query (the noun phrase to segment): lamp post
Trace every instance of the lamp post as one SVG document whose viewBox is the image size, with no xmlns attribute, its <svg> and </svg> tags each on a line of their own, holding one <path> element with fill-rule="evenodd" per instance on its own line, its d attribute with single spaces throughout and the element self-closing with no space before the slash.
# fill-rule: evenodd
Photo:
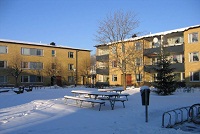
<svg viewBox="0 0 200 134">
<path fill-rule="evenodd" d="M 74 69 L 74 83 L 76 88 L 76 83 L 77 85 L 76 80 L 76 73 L 77 75 L 76 70 L 74 67 L 73 71 Z"/>
</svg>

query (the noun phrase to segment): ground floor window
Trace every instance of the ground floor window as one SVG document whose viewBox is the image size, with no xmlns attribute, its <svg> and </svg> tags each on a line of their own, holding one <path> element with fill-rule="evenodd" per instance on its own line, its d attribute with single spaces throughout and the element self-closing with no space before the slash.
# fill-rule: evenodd
<svg viewBox="0 0 200 134">
<path fill-rule="evenodd" d="M 0 76 L 0 83 L 7 83 L 7 76 Z"/>
<path fill-rule="evenodd" d="M 68 76 L 68 82 L 70 83 L 74 82 L 74 76 Z"/>
<path fill-rule="evenodd" d="M 175 77 L 174 80 L 177 81 L 184 81 L 185 79 L 185 73 L 181 72 L 176 72 L 178 73 L 174 73 Z"/>
<path fill-rule="evenodd" d="M 142 80 L 142 74 L 136 74 L 136 80 L 137 82 L 141 82 Z"/>
<path fill-rule="evenodd" d="M 29 76 L 21 76 L 21 82 L 23 83 L 27 83 L 31 82 L 32 83 L 36 83 L 43 82 L 43 77 L 41 76 L 31 75 Z"/>
<path fill-rule="evenodd" d="M 117 81 L 117 75 L 112 75 L 112 81 Z"/>
<path fill-rule="evenodd" d="M 200 72 L 190 72 L 190 81 L 193 82 L 199 82 L 200 80 Z"/>
</svg>

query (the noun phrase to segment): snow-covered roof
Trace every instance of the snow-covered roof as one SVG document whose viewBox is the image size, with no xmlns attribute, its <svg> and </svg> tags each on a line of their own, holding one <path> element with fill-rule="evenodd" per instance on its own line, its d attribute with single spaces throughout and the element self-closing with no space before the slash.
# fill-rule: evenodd
<svg viewBox="0 0 200 134">
<path fill-rule="evenodd" d="M 178 32 L 183 32 L 189 29 L 196 28 L 196 27 L 200 27 L 200 23 L 199 25 L 196 25 L 183 28 L 176 29 L 162 32 L 154 33 L 155 34 L 150 34 L 142 36 L 131 38 L 124 40 L 127 41 L 131 41 L 138 40 L 144 38 L 152 37 L 161 35 L 165 35 Z M 110 45 L 112 43 L 107 43 L 109 44 L 96 45 L 95 47 L 106 45 Z"/>
<path fill-rule="evenodd" d="M 76 48 L 67 46 L 57 45 L 53 45 L 41 43 L 30 42 L 20 41 L 14 40 L 0 39 L 0 42 L 3 42 L 16 43 L 27 45 L 32 45 L 41 46 L 50 47 L 59 48 L 70 49 L 79 50 L 88 51 L 92 51 L 88 49 Z"/>
</svg>

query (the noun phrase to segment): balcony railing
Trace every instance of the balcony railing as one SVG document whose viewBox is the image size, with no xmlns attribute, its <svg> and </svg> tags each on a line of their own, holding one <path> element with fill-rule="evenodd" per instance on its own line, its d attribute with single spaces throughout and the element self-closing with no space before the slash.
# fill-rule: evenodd
<svg viewBox="0 0 200 134">
<path fill-rule="evenodd" d="M 96 61 L 108 61 L 109 59 L 109 55 L 107 53 L 106 55 L 96 56 Z"/>
<path fill-rule="evenodd" d="M 107 75 L 109 75 L 109 68 L 97 68 L 96 70 L 96 74 Z"/>
</svg>

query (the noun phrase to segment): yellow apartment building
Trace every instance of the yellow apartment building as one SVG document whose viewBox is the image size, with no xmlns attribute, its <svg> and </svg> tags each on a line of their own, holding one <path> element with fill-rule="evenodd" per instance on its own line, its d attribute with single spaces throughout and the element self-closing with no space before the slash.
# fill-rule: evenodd
<svg viewBox="0 0 200 134">
<path fill-rule="evenodd" d="M 156 66 L 158 61 L 158 57 L 161 51 L 161 48 L 167 52 L 168 60 L 170 60 L 172 64 L 171 68 L 174 68 L 175 80 L 178 82 L 179 86 L 200 86 L 200 62 L 199 58 L 200 54 L 200 25 L 195 25 L 197 26 L 193 26 L 152 34 L 138 37 L 134 37 L 127 39 L 124 43 L 120 43 L 120 41 L 117 45 L 110 44 L 96 45 L 96 72 L 96 76 L 97 84 L 102 85 L 123 85 L 123 71 L 126 75 L 126 84 L 136 86 L 147 85 L 151 86 L 156 79 L 157 73 L 153 70 Z M 123 62 L 124 59 L 125 63 L 125 71 L 121 70 Z M 124 57 L 117 61 L 115 57 L 120 57 L 122 54 Z M 114 56 L 117 54 L 119 56 Z"/>
<path fill-rule="evenodd" d="M 86 74 L 88 73 L 90 64 L 90 50 L 74 48 L 71 47 L 59 46 L 54 43 L 48 44 L 36 43 L 19 41 L 7 40 L 0 39 L 0 84 L 17 84 L 17 86 L 22 85 L 29 85 L 31 84 L 48 86 L 56 84 L 60 86 L 64 85 L 77 84 L 86 84 Z"/>
</svg>

